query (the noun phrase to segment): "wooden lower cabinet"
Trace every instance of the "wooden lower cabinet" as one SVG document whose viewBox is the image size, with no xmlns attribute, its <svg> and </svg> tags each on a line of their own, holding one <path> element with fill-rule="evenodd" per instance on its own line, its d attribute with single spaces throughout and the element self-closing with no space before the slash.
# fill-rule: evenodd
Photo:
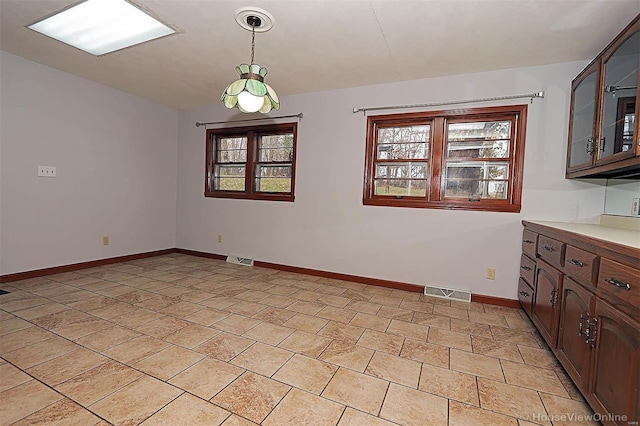
<svg viewBox="0 0 640 426">
<path fill-rule="evenodd" d="M 591 346 L 589 340 L 591 319 L 595 297 L 592 293 L 586 290 L 580 285 L 570 278 L 565 278 L 562 291 L 559 328 L 556 354 L 567 372 L 581 391 L 585 392 L 588 387 L 588 376 L 590 365 Z"/>
<path fill-rule="evenodd" d="M 603 415 L 602 424 L 628 425 L 638 421 L 640 414 L 640 324 L 617 310 L 604 301 L 597 299 L 595 305 L 595 317 L 596 325 L 591 328 L 592 334 L 595 330 L 595 341 L 592 347 L 592 361 L 590 383 L 586 396 L 595 411 Z"/>
<path fill-rule="evenodd" d="M 549 346 L 553 348 L 556 346 L 557 333 L 558 329 L 559 309 L 558 305 L 562 289 L 562 273 L 541 260 L 536 263 L 535 280 L 535 290 L 532 309 L 532 320 Z"/>
</svg>

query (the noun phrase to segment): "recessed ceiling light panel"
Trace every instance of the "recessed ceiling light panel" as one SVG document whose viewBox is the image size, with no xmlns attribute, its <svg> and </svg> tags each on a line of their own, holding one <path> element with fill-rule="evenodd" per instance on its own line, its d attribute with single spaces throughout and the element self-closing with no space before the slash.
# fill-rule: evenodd
<svg viewBox="0 0 640 426">
<path fill-rule="evenodd" d="M 167 25 L 157 20 L 137 7 L 125 0 L 87 0 L 28 26 L 28 28 L 97 56 L 105 54 L 172 34 L 177 32 Z"/>
</svg>

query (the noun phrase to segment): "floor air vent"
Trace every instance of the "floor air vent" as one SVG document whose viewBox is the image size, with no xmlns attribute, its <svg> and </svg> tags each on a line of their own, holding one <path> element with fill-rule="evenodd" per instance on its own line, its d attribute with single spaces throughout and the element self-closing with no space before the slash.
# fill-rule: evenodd
<svg viewBox="0 0 640 426">
<path fill-rule="evenodd" d="M 437 297 L 445 299 L 462 301 L 467 302 L 471 302 L 471 292 L 466 290 L 451 289 L 439 287 L 429 286 L 424 286 L 424 294 L 430 296 Z"/>
<path fill-rule="evenodd" d="M 226 262 L 236 264 L 248 266 L 253 266 L 254 264 L 254 259 L 252 258 L 248 258 L 232 255 L 228 255 Z"/>
</svg>

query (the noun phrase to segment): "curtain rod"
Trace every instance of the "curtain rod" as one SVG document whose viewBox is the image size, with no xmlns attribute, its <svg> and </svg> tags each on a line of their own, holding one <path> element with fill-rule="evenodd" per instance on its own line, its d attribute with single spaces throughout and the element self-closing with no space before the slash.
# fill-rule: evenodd
<svg viewBox="0 0 640 426">
<path fill-rule="evenodd" d="M 513 99 L 530 98 L 532 103 L 535 98 L 544 98 L 546 92 L 542 91 L 533 93 L 508 96 L 474 99 L 455 101 L 441 102 L 421 104 L 400 105 L 394 106 L 367 107 L 363 108 L 353 108 L 353 113 L 362 112 L 366 115 L 366 111 L 385 110 L 394 109 L 417 108 L 429 107 L 473 103 Z"/>
<path fill-rule="evenodd" d="M 301 112 L 297 114 L 278 116 L 269 116 L 249 119 L 239 120 L 211 122 L 195 122 L 196 127 L 218 124 L 245 122 L 274 119 L 297 117 L 299 120 L 303 118 L 303 113 Z"/>
</svg>

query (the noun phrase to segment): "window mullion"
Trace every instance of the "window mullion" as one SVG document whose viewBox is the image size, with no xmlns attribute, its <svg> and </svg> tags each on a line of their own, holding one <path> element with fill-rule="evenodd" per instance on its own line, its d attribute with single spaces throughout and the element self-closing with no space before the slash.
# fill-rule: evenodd
<svg viewBox="0 0 640 426">
<path fill-rule="evenodd" d="M 429 160 L 431 170 L 430 175 L 429 195 L 428 200 L 431 201 L 440 201 L 444 183 L 443 171 L 445 166 L 444 150 L 445 140 L 445 131 L 446 119 L 442 117 L 436 117 L 432 123 L 432 145 L 431 156 Z"/>
<path fill-rule="evenodd" d="M 256 165 L 255 167 L 256 154 L 258 150 L 257 146 L 259 137 L 257 133 L 250 130 L 247 134 L 247 159 L 245 171 L 246 192 L 249 194 L 255 194 L 255 181 Z"/>
</svg>

